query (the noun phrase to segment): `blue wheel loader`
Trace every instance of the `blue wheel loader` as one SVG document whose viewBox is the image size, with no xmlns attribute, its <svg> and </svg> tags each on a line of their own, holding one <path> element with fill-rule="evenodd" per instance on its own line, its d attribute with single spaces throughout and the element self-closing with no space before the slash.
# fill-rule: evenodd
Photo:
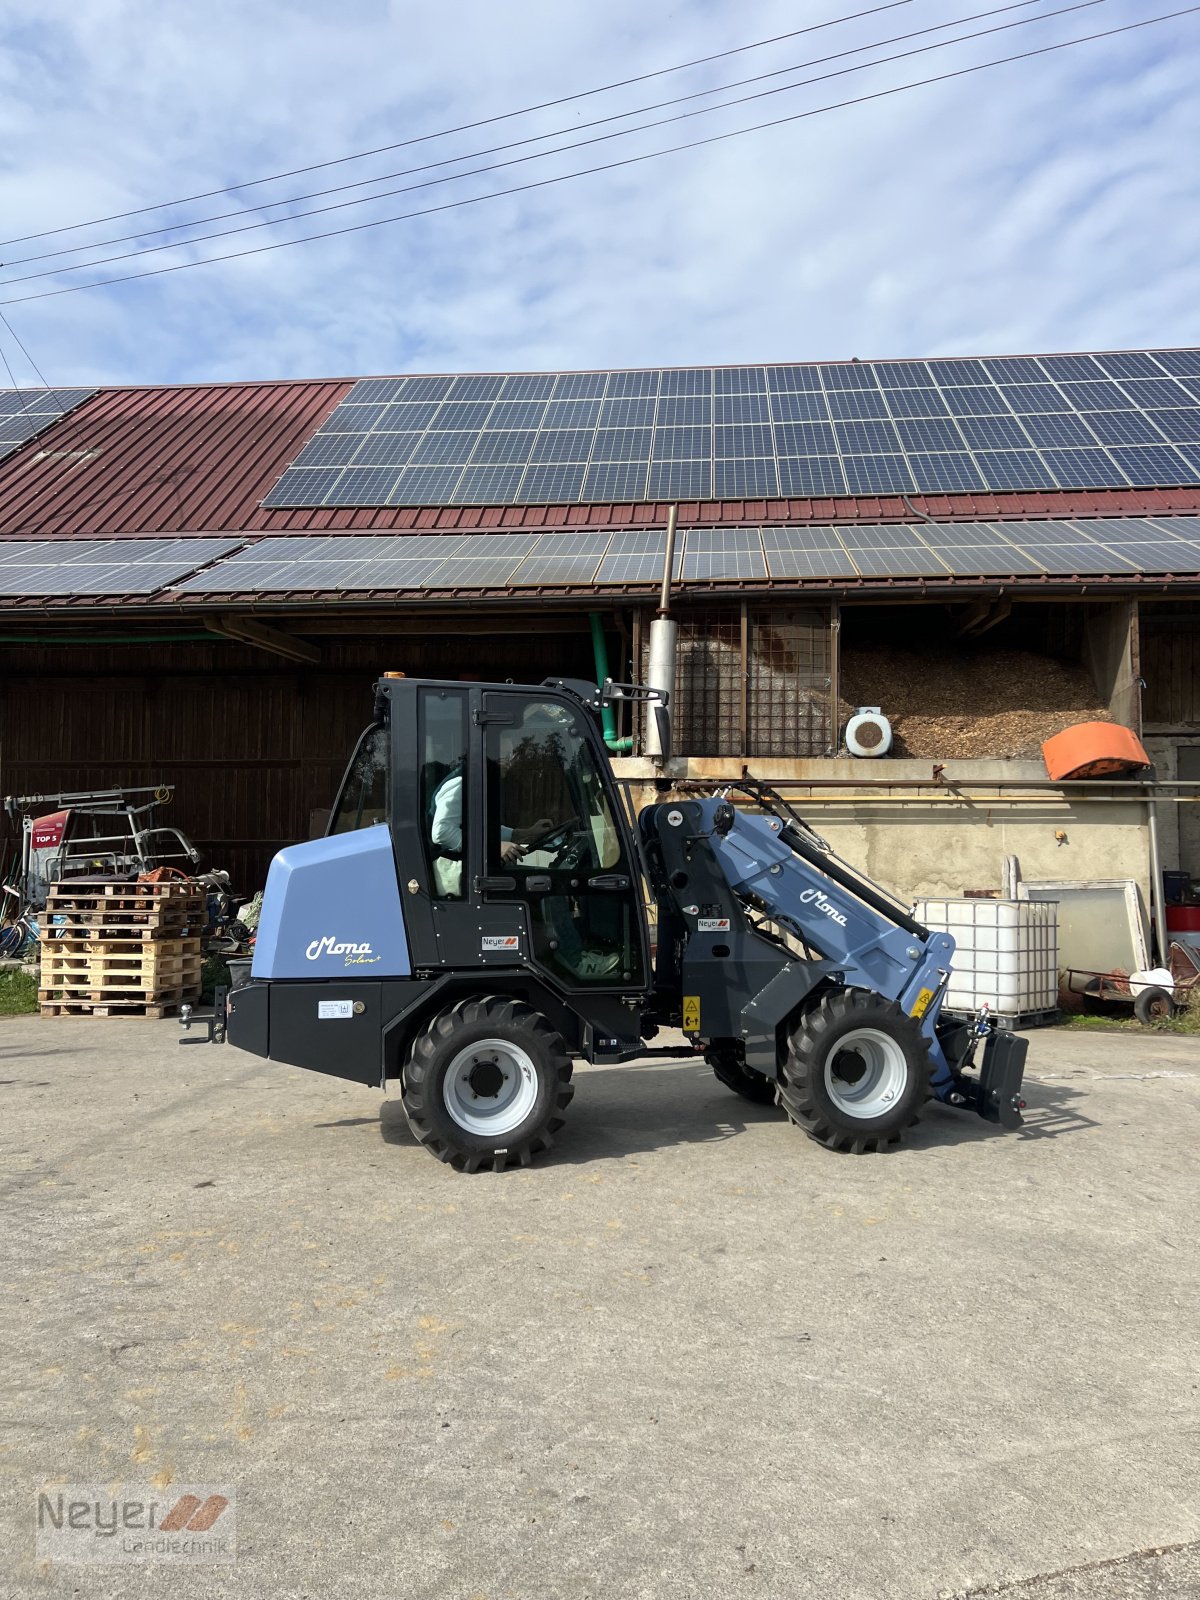
<svg viewBox="0 0 1200 1600">
<path fill-rule="evenodd" d="M 980 1018 L 941 1016 L 955 946 L 839 859 L 780 796 L 748 779 L 737 806 L 728 793 L 649 804 L 634 821 L 621 801 L 598 720 L 615 699 L 648 701 L 662 741 L 668 737 L 664 694 L 636 687 L 553 679 L 539 686 L 426 681 L 386 675 L 375 687 L 374 714 L 347 767 L 325 838 L 283 849 L 270 866 L 250 978 L 226 999 L 227 1040 L 265 1058 L 383 1087 L 397 1079 L 412 1132 L 436 1157 L 465 1172 L 525 1165 L 550 1148 L 572 1097 L 572 1062 L 618 1063 L 651 1054 L 703 1056 L 723 1085 L 752 1101 L 776 1102 L 812 1140 L 834 1151 L 866 1153 L 898 1141 L 932 1097 L 1009 1128 L 1020 1123 L 1025 1041 Z M 662 1049 L 647 1044 L 664 1029 L 682 1030 L 689 1043 Z"/>
</svg>

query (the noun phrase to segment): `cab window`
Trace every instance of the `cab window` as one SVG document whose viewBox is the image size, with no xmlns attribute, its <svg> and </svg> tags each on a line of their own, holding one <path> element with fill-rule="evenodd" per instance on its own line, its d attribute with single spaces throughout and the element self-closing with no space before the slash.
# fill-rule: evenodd
<svg viewBox="0 0 1200 1600">
<path fill-rule="evenodd" d="M 466 700 L 462 694 L 454 691 L 424 691 L 421 700 L 419 725 L 420 771 L 420 796 L 424 826 L 423 831 L 433 898 L 439 900 L 463 899 L 467 848 Z"/>
<path fill-rule="evenodd" d="M 349 832 L 387 821 L 388 768 L 388 733 L 385 727 L 375 726 L 366 730 L 359 742 L 330 819 L 328 834 L 333 835 Z"/>
</svg>

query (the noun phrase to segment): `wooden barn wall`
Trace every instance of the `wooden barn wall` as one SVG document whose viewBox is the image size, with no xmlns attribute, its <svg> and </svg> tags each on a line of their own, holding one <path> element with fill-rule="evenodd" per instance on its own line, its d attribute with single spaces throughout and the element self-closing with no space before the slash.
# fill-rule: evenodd
<svg viewBox="0 0 1200 1600">
<path fill-rule="evenodd" d="M 1140 673 L 1145 682 L 1143 694 L 1143 722 L 1148 731 L 1189 731 L 1200 727 L 1200 606 L 1187 602 L 1154 604 L 1143 602 L 1140 609 Z"/>
<path fill-rule="evenodd" d="M 204 867 L 226 867 L 237 889 L 261 887 L 272 855 L 285 844 L 309 837 L 312 815 L 329 806 L 358 734 L 371 716 L 371 684 L 385 669 L 452 679 L 462 676 L 539 681 L 550 674 L 593 675 L 586 617 L 576 634 L 524 632 L 434 638 L 400 634 L 381 639 L 319 640 L 320 666 L 298 666 L 248 647 L 220 641 L 135 645 L 4 647 L 0 660 L 0 793 L 10 795 L 174 783 L 175 797 L 158 818 L 188 833 L 204 854 Z"/>
</svg>

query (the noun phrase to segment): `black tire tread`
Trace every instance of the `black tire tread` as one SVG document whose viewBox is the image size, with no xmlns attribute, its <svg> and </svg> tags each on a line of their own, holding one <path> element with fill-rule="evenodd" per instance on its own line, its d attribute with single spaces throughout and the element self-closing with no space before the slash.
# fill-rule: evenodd
<svg viewBox="0 0 1200 1600">
<path fill-rule="evenodd" d="M 413 1040 L 402 1074 L 402 1105 L 413 1135 L 438 1159 L 467 1174 L 486 1169 L 498 1172 L 515 1165 L 526 1167 L 553 1146 L 553 1135 L 565 1125 L 563 1113 L 574 1095 L 573 1065 L 560 1035 L 541 1014 L 523 1002 L 499 995 L 465 997 L 435 1016 Z M 543 1125 L 497 1154 L 458 1147 L 431 1127 L 427 1110 L 431 1076 L 443 1051 L 461 1032 L 478 1027 L 499 1028 L 534 1036 L 554 1059 L 558 1082 L 552 1113 Z"/>
<path fill-rule="evenodd" d="M 899 1143 L 903 1129 L 918 1123 L 929 1094 L 933 1065 L 919 1021 L 903 1012 L 900 1006 L 866 990 L 851 988 L 826 991 L 814 1007 L 805 1013 L 793 1031 L 779 1089 L 779 1100 L 790 1120 L 816 1142 L 832 1150 L 854 1154 L 876 1153 L 880 1147 Z M 829 1030 L 848 1017 L 879 1027 L 883 1009 L 889 1029 L 901 1040 L 907 1039 L 923 1064 L 922 1089 L 915 1102 L 916 1109 L 904 1113 L 899 1125 L 880 1132 L 852 1133 L 834 1123 L 814 1093 L 813 1083 L 822 1079 Z"/>
</svg>

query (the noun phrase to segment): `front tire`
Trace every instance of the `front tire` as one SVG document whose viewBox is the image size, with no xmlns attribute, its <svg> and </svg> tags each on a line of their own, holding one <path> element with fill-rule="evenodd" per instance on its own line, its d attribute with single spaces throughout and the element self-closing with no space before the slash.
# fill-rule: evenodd
<svg viewBox="0 0 1200 1600">
<path fill-rule="evenodd" d="M 549 1149 L 573 1093 L 571 1062 L 562 1039 L 543 1016 L 524 1003 L 497 995 L 464 999 L 433 1018 L 415 1039 L 403 1072 L 402 1106 L 415 1137 L 441 1160 L 464 1172 L 529 1165 L 534 1157 Z"/>
<path fill-rule="evenodd" d="M 793 1122 L 817 1142 L 835 1150 L 861 1154 L 898 1141 L 904 1129 L 917 1122 L 930 1093 L 932 1062 L 919 1022 L 905 1013 L 896 1003 L 860 988 L 827 992 L 794 1029 L 783 1071 L 779 1100 Z"/>
</svg>

